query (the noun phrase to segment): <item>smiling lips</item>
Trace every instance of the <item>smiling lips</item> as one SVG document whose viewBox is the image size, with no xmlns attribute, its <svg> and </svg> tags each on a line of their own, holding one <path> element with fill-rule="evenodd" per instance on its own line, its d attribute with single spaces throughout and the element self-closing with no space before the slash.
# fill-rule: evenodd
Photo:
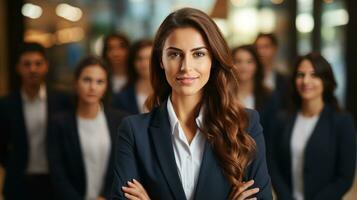
<svg viewBox="0 0 357 200">
<path fill-rule="evenodd" d="M 197 79 L 198 79 L 197 75 L 196 77 L 190 76 L 180 76 L 175 79 L 182 85 L 190 85 Z"/>
</svg>

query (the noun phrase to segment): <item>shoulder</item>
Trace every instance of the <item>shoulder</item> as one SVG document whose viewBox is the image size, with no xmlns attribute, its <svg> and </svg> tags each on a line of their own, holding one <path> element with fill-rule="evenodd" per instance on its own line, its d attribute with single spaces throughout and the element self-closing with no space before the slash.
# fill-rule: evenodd
<svg viewBox="0 0 357 200">
<path fill-rule="evenodd" d="M 117 94 L 118 99 L 119 98 L 121 98 L 130 96 L 130 94 L 134 94 L 135 92 L 135 86 L 133 85 L 129 85 L 125 87 Z"/>
<path fill-rule="evenodd" d="M 128 113 L 125 112 L 117 109 L 116 108 L 108 107 L 110 108 L 106 107 L 105 106 L 104 111 L 108 116 L 115 118 L 121 118 L 121 119 L 129 115 L 128 114 Z"/>
<path fill-rule="evenodd" d="M 349 112 L 345 111 L 338 111 L 332 110 L 333 121 L 335 124 L 336 125 L 340 127 L 342 126 L 346 126 L 349 127 L 354 126 L 354 120 L 352 116 Z"/>
<path fill-rule="evenodd" d="M 15 101 L 13 100 L 20 99 L 21 99 L 20 91 L 14 91 L 16 92 L 11 92 L 11 93 L 5 96 L 0 97 L 0 103 L 4 105 L 7 104 L 13 103 Z"/>
<path fill-rule="evenodd" d="M 245 112 L 247 113 L 248 119 L 248 128 L 246 129 L 250 136 L 254 138 L 262 134 L 262 130 L 263 130 L 260 124 L 260 117 L 257 111 L 252 109 L 247 109 L 246 107 Z"/>
<path fill-rule="evenodd" d="M 57 125 L 58 126 L 62 126 L 66 127 L 68 124 L 69 123 L 75 121 L 75 113 L 72 111 L 62 111 L 64 112 L 59 112 L 54 115 L 51 120 L 52 120 L 52 123 Z"/>
<path fill-rule="evenodd" d="M 71 96 L 70 94 L 60 90 L 48 88 L 46 91 L 48 96 L 50 96 L 56 99 L 57 100 L 68 100 L 72 97 Z"/>
<path fill-rule="evenodd" d="M 140 129 L 144 127 L 148 127 L 150 123 L 153 113 L 154 112 L 150 112 L 148 113 L 133 115 L 131 115 L 123 118 L 122 123 L 123 124 L 129 125 L 131 127 Z"/>
</svg>

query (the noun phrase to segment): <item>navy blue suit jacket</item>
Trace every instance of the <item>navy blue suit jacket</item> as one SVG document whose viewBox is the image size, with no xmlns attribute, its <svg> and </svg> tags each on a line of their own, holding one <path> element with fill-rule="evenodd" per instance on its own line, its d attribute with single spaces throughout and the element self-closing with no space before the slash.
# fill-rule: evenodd
<svg viewBox="0 0 357 200">
<path fill-rule="evenodd" d="M 119 133 L 115 153 L 115 157 L 114 180 L 112 188 L 112 199 L 125 199 L 121 187 L 127 185 L 127 181 L 131 180 L 135 178 L 142 183 L 151 199 L 161 199 L 168 200 L 173 199 L 182 200 L 186 199 L 184 191 L 178 174 L 172 145 L 170 125 L 166 103 L 165 103 L 148 114 L 136 115 L 124 119 L 119 129 Z M 206 142 L 194 198 L 198 200 L 204 199 L 221 200 L 227 198 L 231 190 L 231 186 L 224 174 L 220 166 L 210 145 Z M 252 162 L 246 170 L 244 180 L 255 179 L 254 187 L 260 188 L 260 192 L 257 194 L 258 199 L 272 199 L 270 178 L 267 170 L 265 156 L 265 145 L 261 127 L 259 124 L 259 117 L 256 111 L 248 110 L 250 124 L 247 130 L 255 141 L 257 145 L 257 154 Z"/>
<path fill-rule="evenodd" d="M 135 90 L 135 86 L 134 85 L 130 85 L 126 87 L 122 89 L 122 91 L 117 94 L 114 95 L 113 100 L 113 105 L 116 109 L 127 112 L 129 114 L 138 114 L 140 113 L 138 105 L 138 103 Z"/>
<path fill-rule="evenodd" d="M 7 96 L 0 99 L 0 126 L 1 130 L 0 135 L 0 158 L 1 164 L 5 167 L 6 173 L 4 188 L 4 194 L 7 199 L 26 199 L 26 195 L 27 193 L 25 183 L 25 172 L 27 167 L 28 161 L 29 146 L 28 141 L 28 136 L 24 117 L 23 104 L 20 91 L 17 91 Z M 47 135 L 50 129 L 49 122 L 55 113 L 69 109 L 71 106 L 70 100 L 68 96 L 56 91 L 51 90 L 47 90 Z"/>
<path fill-rule="evenodd" d="M 62 113 L 56 116 L 52 122 L 52 129 L 49 135 L 49 147 L 48 149 L 50 174 L 53 181 L 54 190 L 56 198 L 62 200 L 83 200 L 86 193 L 86 178 L 85 165 L 83 155 L 81 148 L 79 135 L 78 131 L 76 114 L 73 112 Z M 118 127 L 123 117 L 123 113 L 111 110 L 105 109 L 105 115 L 110 133 L 111 143 L 111 151 L 106 175 L 103 187 L 101 191 L 101 196 L 108 198 L 110 194 L 111 185 L 113 181 L 114 141 L 116 137 Z"/>
<path fill-rule="evenodd" d="M 344 112 L 338 112 L 331 107 L 326 105 L 323 110 L 310 138 L 305 149 L 303 173 L 304 196 L 306 200 L 340 200 L 352 185 L 354 177 L 356 158 L 356 132 L 351 115 Z M 271 143 L 272 160 L 269 167 L 273 184 L 279 199 L 288 200 L 293 200 L 292 194 L 291 153 L 290 147 L 293 128 L 297 114 L 290 115 L 284 114 L 280 116 Z"/>
</svg>

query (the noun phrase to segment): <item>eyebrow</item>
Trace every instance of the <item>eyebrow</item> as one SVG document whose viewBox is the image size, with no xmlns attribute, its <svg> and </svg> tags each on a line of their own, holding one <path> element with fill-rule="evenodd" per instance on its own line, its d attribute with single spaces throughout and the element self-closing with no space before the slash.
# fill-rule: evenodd
<svg viewBox="0 0 357 200">
<path fill-rule="evenodd" d="M 204 49 L 208 50 L 207 47 L 203 46 L 201 47 L 197 47 L 190 50 L 191 52 L 196 51 L 202 49 Z M 167 50 L 171 50 L 182 51 L 181 49 L 174 47 L 169 47 L 165 49 Z"/>
</svg>

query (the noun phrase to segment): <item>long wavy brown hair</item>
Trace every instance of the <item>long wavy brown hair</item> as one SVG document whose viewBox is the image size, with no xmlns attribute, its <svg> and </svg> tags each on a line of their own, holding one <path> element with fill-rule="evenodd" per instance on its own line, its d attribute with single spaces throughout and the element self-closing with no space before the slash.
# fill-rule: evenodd
<svg viewBox="0 0 357 200">
<path fill-rule="evenodd" d="M 146 102 L 149 110 L 159 106 L 165 102 L 171 93 L 171 88 L 166 79 L 164 70 L 161 68 L 163 47 L 166 40 L 170 33 L 174 30 L 180 28 L 192 27 L 199 31 L 204 39 L 212 56 L 212 65 L 209 79 L 204 89 L 204 93 L 201 102 L 205 107 L 203 115 L 203 124 L 200 130 L 206 137 L 213 149 L 224 173 L 233 186 L 237 186 L 242 182 L 245 170 L 254 156 L 256 146 L 255 142 L 245 130 L 248 125 L 248 117 L 246 112 L 239 102 L 236 93 L 238 90 L 238 84 L 235 75 L 235 69 L 232 62 L 230 50 L 219 29 L 210 17 L 202 11 L 191 8 L 183 8 L 172 13 L 165 19 L 159 28 L 155 38 L 154 43 L 150 69 L 151 81 L 153 88 L 153 93 Z"/>
</svg>

